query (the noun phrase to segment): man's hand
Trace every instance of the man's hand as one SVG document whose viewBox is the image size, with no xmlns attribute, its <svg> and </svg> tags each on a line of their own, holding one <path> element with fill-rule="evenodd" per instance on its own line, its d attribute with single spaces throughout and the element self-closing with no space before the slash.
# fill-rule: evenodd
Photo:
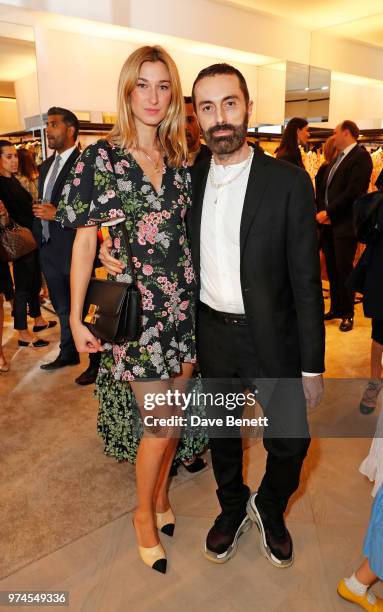
<svg viewBox="0 0 383 612">
<path fill-rule="evenodd" d="M 42 220 L 49 221 L 54 221 L 56 213 L 56 208 L 53 204 L 49 203 L 42 204 L 33 204 L 33 212 L 36 217 Z"/>
<path fill-rule="evenodd" d="M 99 257 L 101 262 L 109 274 L 114 275 L 121 274 L 126 265 L 117 259 L 112 257 L 110 253 L 112 246 L 112 240 L 109 238 L 105 239 L 100 248 Z"/>
<path fill-rule="evenodd" d="M 321 401 L 323 394 L 324 388 L 323 377 L 321 374 L 316 376 L 302 376 L 304 394 L 306 399 L 307 407 L 309 410 L 317 407 Z"/>
<path fill-rule="evenodd" d="M 316 216 L 316 219 L 318 223 L 323 224 L 330 225 L 331 223 L 326 211 L 324 210 L 319 212 L 318 212 Z"/>
</svg>

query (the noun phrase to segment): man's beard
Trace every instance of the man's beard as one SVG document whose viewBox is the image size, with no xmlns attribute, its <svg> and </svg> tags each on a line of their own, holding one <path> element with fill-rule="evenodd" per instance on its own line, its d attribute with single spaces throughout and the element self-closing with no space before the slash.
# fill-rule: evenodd
<svg viewBox="0 0 383 612">
<path fill-rule="evenodd" d="M 212 152 L 218 155 L 226 155 L 231 154 L 240 149 L 246 140 L 248 124 L 248 118 L 246 114 L 241 125 L 236 125 L 227 123 L 217 124 L 205 131 L 203 133 L 204 138 L 207 145 Z M 215 137 L 214 133 L 220 131 L 232 131 L 231 135 Z"/>
</svg>

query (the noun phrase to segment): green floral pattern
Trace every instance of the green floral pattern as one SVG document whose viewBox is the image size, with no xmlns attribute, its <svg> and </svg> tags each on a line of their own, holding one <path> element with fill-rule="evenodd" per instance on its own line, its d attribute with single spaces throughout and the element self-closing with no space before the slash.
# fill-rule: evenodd
<svg viewBox="0 0 383 612">
<path fill-rule="evenodd" d="M 128 381 L 147 379 L 167 379 L 180 371 L 181 363 L 195 363 L 195 280 L 190 251 L 186 235 L 185 216 L 191 204 L 190 191 L 190 175 L 187 167 L 171 168 L 164 163 L 161 189 L 157 192 L 131 155 L 119 147 L 111 146 L 103 139 L 85 149 L 73 169 L 64 188 L 56 219 L 67 227 L 89 226 L 124 217 L 130 240 L 138 285 L 142 295 L 143 331 L 138 341 L 124 344 L 106 344 L 96 385 L 96 394 L 100 402 L 98 430 L 105 443 L 105 452 L 119 460 L 126 459 L 134 461 L 138 444 L 142 434 L 142 421 Z M 206 443 L 205 432 L 185 433 L 179 457 L 189 458 L 202 450 Z M 127 264 L 127 255 L 118 225 L 109 228 L 113 244 L 112 253 Z M 131 282 L 130 274 L 126 272 L 115 277 L 119 281 Z"/>
</svg>

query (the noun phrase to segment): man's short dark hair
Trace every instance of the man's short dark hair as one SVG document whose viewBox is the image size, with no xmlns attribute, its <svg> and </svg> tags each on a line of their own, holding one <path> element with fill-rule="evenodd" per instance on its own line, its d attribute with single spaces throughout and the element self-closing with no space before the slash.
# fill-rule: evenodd
<svg viewBox="0 0 383 612">
<path fill-rule="evenodd" d="M 190 96 L 184 96 L 184 103 L 187 104 L 191 104 L 192 102 L 192 97 Z"/>
<path fill-rule="evenodd" d="M 14 146 L 12 142 L 8 140 L 4 139 L 1 139 L 0 142 L 0 155 L 2 155 L 3 151 L 3 147 L 7 147 L 12 146 L 10 147 Z"/>
<path fill-rule="evenodd" d="M 352 136 L 355 140 L 358 140 L 360 132 L 360 131 L 356 123 L 350 120 L 344 120 L 341 125 L 341 131 L 348 130 Z"/>
<path fill-rule="evenodd" d="M 78 136 L 80 124 L 78 119 L 74 113 L 67 109 L 60 107 L 51 107 L 48 111 L 47 115 L 49 116 L 54 115 L 58 115 L 62 116 L 64 124 L 68 127 L 75 127 L 74 134 L 74 140 L 76 141 Z"/>
<path fill-rule="evenodd" d="M 238 78 L 241 90 L 244 96 L 246 104 L 247 105 L 250 99 L 249 92 L 246 81 L 242 73 L 236 68 L 226 63 L 218 63 L 210 66 L 200 71 L 195 80 L 193 85 L 192 92 L 192 100 L 194 108 L 196 110 L 195 97 L 195 87 L 198 82 L 204 78 L 208 77 L 212 77 L 218 75 L 234 75 Z"/>
</svg>

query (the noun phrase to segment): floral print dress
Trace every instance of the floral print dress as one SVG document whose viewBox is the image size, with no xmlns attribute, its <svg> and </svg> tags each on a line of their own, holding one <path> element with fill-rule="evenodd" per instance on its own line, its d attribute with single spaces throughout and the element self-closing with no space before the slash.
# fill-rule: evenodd
<svg viewBox="0 0 383 612">
<path fill-rule="evenodd" d="M 130 381 L 148 379 L 167 379 L 180 371 L 182 363 L 195 363 L 195 280 L 190 251 L 186 235 L 185 216 L 190 203 L 190 175 L 187 167 L 172 168 L 164 164 L 161 189 L 157 192 L 132 155 L 117 146 L 112 146 L 104 139 L 86 148 L 73 168 L 63 191 L 55 219 L 65 226 L 73 228 L 98 224 L 125 216 L 139 288 L 142 296 L 143 330 L 138 341 L 121 344 L 106 344 L 102 356 L 99 374 L 96 384 L 96 394 L 100 401 L 98 420 L 98 430 L 105 442 L 105 451 L 119 459 L 127 459 L 134 461 L 138 443 L 142 434 L 142 425 L 138 408 L 129 384 Z M 200 451 L 206 443 L 204 432 L 183 432 L 187 440 L 180 457 L 187 458 Z M 118 225 L 108 227 L 113 243 L 112 254 L 127 264 L 127 255 Z M 128 267 L 114 279 L 131 283 Z"/>
</svg>

